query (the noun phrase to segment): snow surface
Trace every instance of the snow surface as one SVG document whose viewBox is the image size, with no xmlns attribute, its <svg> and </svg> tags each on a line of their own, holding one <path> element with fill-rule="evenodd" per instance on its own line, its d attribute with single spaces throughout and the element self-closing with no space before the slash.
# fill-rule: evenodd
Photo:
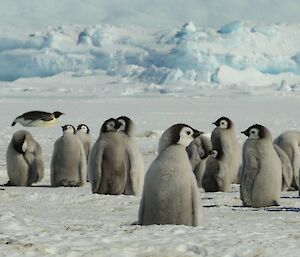
<svg viewBox="0 0 300 257">
<path fill-rule="evenodd" d="M 228 116 L 235 122 L 239 143 L 243 143 L 245 138 L 240 132 L 255 123 L 260 123 L 269 128 L 274 137 L 288 129 L 299 129 L 300 73 L 300 4 L 298 0 L 213 0 L 209 1 L 189 0 L 132 0 L 116 1 L 92 0 L 80 1 L 0 0 L 0 127 L 0 184 L 7 183 L 5 152 L 14 132 L 23 128 L 18 124 L 14 127 L 9 126 L 15 117 L 29 110 L 61 111 L 67 114 L 59 118 L 59 125 L 53 128 L 27 128 L 42 146 L 46 169 L 44 179 L 32 187 L 24 188 L 0 186 L 0 256 L 122 256 L 163 257 L 224 256 L 228 257 L 279 256 L 294 257 L 299 256 L 300 242 L 300 199 L 296 191 L 283 192 L 279 207 L 259 208 L 243 208 L 239 196 L 239 186 L 233 185 L 229 193 L 202 193 L 204 208 L 204 226 L 198 228 L 174 225 L 131 226 L 137 219 L 140 198 L 136 196 L 125 196 L 93 195 L 88 184 L 81 188 L 50 188 L 50 163 L 54 142 L 62 134 L 60 125 L 85 123 L 90 127 L 93 139 L 97 138 L 103 121 L 111 117 L 126 115 L 132 118 L 137 126 L 137 141 L 144 157 L 146 170 L 157 154 L 157 145 L 161 133 L 172 124 L 180 122 L 186 123 L 210 135 L 213 128 L 212 122 L 222 116 Z"/>
</svg>

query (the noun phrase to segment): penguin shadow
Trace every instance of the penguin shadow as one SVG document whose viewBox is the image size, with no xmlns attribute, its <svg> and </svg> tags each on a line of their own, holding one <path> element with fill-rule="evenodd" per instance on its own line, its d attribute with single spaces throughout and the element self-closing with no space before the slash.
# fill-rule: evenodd
<svg viewBox="0 0 300 257">
<path fill-rule="evenodd" d="M 280 198 L 285 199 L 300 199 L 300 196 L 283 196 Z"/>
<path fill-rule="evenodd" d="M 300 212 L 300 208 L 296 207 L 268 207 L 263 209 L 266 211 L 273 212 L 281 212 L 279 211 L 288 212 Z"/>
<path fill-rule="evenodd" d="M 31 187 L 42 188 L 56 188 L 50 185 L 31 185 Z"/>
<path fill-rule="evenodd" d="M 45 188 L 52 188 L 52 186 L 50 185 L 33 185 L 29 186 L 22 186 L 24 187 L 30 187 Z M 22 187 L 20 186 L 18 186 L 7 183 L 3 184 L 0 184 L 1 187 Z M 5 190 L 5 188 L 0 188 L 0 190 Z"/>
</svg>

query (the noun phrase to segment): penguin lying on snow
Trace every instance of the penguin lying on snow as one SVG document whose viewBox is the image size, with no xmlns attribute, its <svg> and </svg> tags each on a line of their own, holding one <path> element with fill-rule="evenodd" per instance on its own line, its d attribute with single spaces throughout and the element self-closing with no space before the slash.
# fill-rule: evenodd
<svg viewBox="0 0 300 257">
<path fill-rule="evenodd" d="M 31 186 L 31 184 L 39 181 L 43 178 L 44 174 L 44 164 L 42 156 L 42 151 L 40 145 L 34 140 L 32 136 L 29 132 L 24 130 L 19 131 L 15 132 L 9 145 L 6 154 L 7 171 L 9 179 L 8 183 L 5 185 L 16 186 Z"/>
<path fill-rule="evenodd" d="M 161 224 L 180 224 L 192 226 L 199 226 L 202 222 L 202 206 L 200 194 L 195 176 L 193 173 L 191 164 L 185 148 L 202 132 L 198 131 L 185 124 L 177 124 L 172 126 L 162 134 L 159 144 L 159 154 L 150 166 L 145 176 L 144 188 L 142 198 L 140 203 L 138 224 L 142 225 Z"/>
<path fill-rule="evenodd" d="M 41 111 L 32 111 L 24 113 L 16 118 L 15 119 L 11 125 L 11 126 L 15 126 L 16 123 L 20 123 L 22 125 L 26 127 L 51 127 L 56 125 L 57 123 L 57 118 L 64 114 L 58 111 L 56 111 L 52 113 Z"/>
</svg>

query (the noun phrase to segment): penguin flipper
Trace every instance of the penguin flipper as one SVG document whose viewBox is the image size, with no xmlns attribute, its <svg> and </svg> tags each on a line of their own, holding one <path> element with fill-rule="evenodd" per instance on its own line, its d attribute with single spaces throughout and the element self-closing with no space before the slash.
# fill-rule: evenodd
<svg viewBox="0 0 300 257">
<path fill-rule="evenodd" d="M 200 135 L 201 141 L 202 154 L 203 153 L 201 156 L 201 159 L 206 159 L 209 155 L 209 154 L 212 149 L 212 145 L 210 141 L 206 136 L 202 135 Z"/>
<path fill-rule="evenodd" d="M 102 173 L 102 160 L 105 146 L 103 142 L 103 144 L 99 144 L 99 142 L 94 143 L 96 144 L 92 149 L 88 164 L 88 175 L 91 185 L 92 189 L 92 193 L 97 193 L 100 184 Z"/>
<path fill-rule="evenodd" d="M 138 220 L 137 225 L 144 225 L 144 219 L 145 203 L 145 198 L 144 193 L 143 193 L 140 203 L 138 216 Z"/>
<path fill-rule="evenodd" d="M 252 200 L 251 202 L 252 189 L 254 182 L 256 176 L 258 172 L 258 162 L 256 158 L 252 153 L 248 153 L 247 155 L 246 153 L 246 159 L 247 171 L 246 173 L 244 169 L 242 172 L 241 190 L 241 199 L 244 203 L 246 205 L 251 205 Z"/>
<path fill-rule="evenodd" d="M 142 192 L 144 177 L 144 161 L 142 156 L 139 151 L 135 150 L 130 149 L 132 148 L 127 148 L 126 153 L 126 168 L 128 172 L 127 177 L 126 187 L 125 190 L 125 194 L 134 195 L 140 195 Z"/>
<path fill-rule="evenodd" d="M 37 182 L 38 179 L 37 164 L 36 162 L 35 159 L 29 167 L 28 174 L 27 182 L 27 186 L 31 186 L 33 182 L 34 183 Z"/>
<path fill-rule="evenodd" d="M 85 185 L 84 184 L 87 177 L 86 172 L 87 174 L 87 168 L 86 157 L 84 149 L 82 144 L 79 145 L 81 145 L 80 150 L 80 161 L 79 178 L 79 186 Z"/>
<path fill-rule="evenodd" d="M 222 144 L 220 138 L 220 132 L 218 128 L 215 128 L 212 133 L 211 135 L 211 139 L 212 149 L 223 149 Z"/>
<path fill-rule="evenodd" d="M 193 218 L 192 216 L 193 224 L 191 225 L 195 226 L 198 226 L 202 224 L 202 206 L 200 194 L 199 190 L 195 177 L 193 177 L 193 180 L 191 185 L 192 187 L 192 212 Z"/>
</svg>

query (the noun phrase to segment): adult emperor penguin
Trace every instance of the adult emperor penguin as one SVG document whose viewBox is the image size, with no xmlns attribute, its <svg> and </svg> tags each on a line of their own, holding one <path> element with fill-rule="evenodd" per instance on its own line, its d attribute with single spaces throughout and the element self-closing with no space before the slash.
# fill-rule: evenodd
<svg viewBox="0 0 300 257">
<path fill-rule="evenodd" d="M 286 191 L 289 189 L 290 189 L 293 177 L 293 169 L 290 161 L 287 155 L 278 145 L 274 144 L 274 147 L 281 161 L 282 171 L 282 191 Z"/>
<path fill-rule="evenodd" d="M 300 165 L 300 131 L 292 130 L 288 131 L 286 131 L 281 134 L 276 138 L 275 137 L 274 143 L 280 147 L 287 155 L 292 165 L 293 169 L 293 177 L 291 185 L 294 189 L 300 188 L 299 185 L 300 175 L 299 177 Z"/>
<path fill-rule="evenodd" d="M 57 139 L 54 145 L 54 149 L 51 161 L 51 165 L 50 169 L 51 175 L 51 185 L 55 187 L 61 186 L 70 187 L 79 186 L 83 186 L 85 181 L 86 175 L 86 171 L 87 167 L 85 154 L 82 143 L 79 138 L 75 134 L 75 128 L 71 125 L 62 125 L 63 135 Z"/>
<path fill-rule="evenodd" d="M 104 122 L 101 128 L 99 137 L 92 148 L 88 164 L 88 174 L 90 180 L 93 193 L 118 195 L 123 193 L 126 185 L 127 173 L 126 146 L 124 142 L 124 135 L 123 135 L 117 131 L 122 124 L 112 117 Z"/>
<path fill-rule="evenodd" d="M 64 114 L 58 111 L 56 111 L 52 113 L 41 111 L 31 111 L 23 114 L 19 116 L 12 122 L 11 126 L 15 126 L 16 123 L 20 123 L 22 125 L 26 127 L 52 127 L 56 125 L 57 123 L 57 118 Z"/>
<path fill-rule="evenodd" d="M 241 133 L 245 134 L 248 138 L 243 145 L 243 160 L 240 187 L 241 198 L 244 206 L 261 207 L 265 207 L 275 205 L 279 205 L 279 201 L 281 193 L 282 179 L 282 172 L 281 161 L 276 152 L 272 141 L 272 137 L 270 131 L 266 127 L 256 124 Z"/>
<path fill-rule="evenodd" d="M 226 168 L 224 168 L 224 156 L 222 150 L 216 149 L 212 149 L 211 152 L 207 162 L 205 170 L 202 181 L 202 185 L 203 189 L 207 192 L 214 192 L 218 191 L 227 192 L 230 190 L 231 179 L 230 174 L 226 173 L 229 170 Z"/>
<path fill-rule="evenodd" d="M 145 175 L 145 180 L 142 198 L 140 203 L 138 224 L 142 225 L 161 224 L 180 224 L 192 226 L 199 226 L 202 222 L 202 206 L 200 194 L 194 174 L 185 148 L 191 143 L 193 139 L 200 135 L 200 132 L 185 124 L 175 124 L 165 131 L 160 138 L 159 153 L 155 160 L 153 161 Z"/>
<path fill-rule="evenodd" d="M 239 143 L 238 143 L 235 131 L 234 124 L 229 118 L 225 117 L 221 117 L 216 121 L 212 123 L 217 126 L 213 131 L 211 135 L 212 149 L 217 149 L 221 151 L 223 156 L 222 166 L 220 166 L 220 169 L 227 169 L 222 171 L 224 173 L 231 173 L 231 183 L 238 183 L 238 171 L 240 162 L 240 158 L 241 152 Z"/>
<path fill-rule="evenodd" d="M 207 160 L 209 155 L 212 148 L 210 140 L 203 134 L 202 134 L 196 138 L 190 143 L 186 149 L 192 166 L 193 171 L 196 177 L 198 185 L 198 187 L 202 187 L 202 179 L 205 169 Z"/>
<path fill-rule="evenodd" d="M 121 116 L 116 119 L 121 125 L 118 131 L 124 135 L 124 143 L 126 144 L 127 162 L 126 166 L 127 170 L 127 178 L 125 190 L 124 189 L 124 194 L 131 195 L 139 195 L 142 193 L 144 181 L 144 160 L 135 140 L 135 125 L 133 121 L 129 118 L 125 116 Z"/>
<path fill-rule="evenodd" d="M 30 132 L 23 130 L 15 132 L 9 145 L 6 154 L 7 171 L 9 179 L 7 185 L 18 186 L 30 186 L 34 183 L 38 182 L 43 178 L 44 174 L 44 164 L 43 160 L 41 147 L 38 142 L 35 141 L 32 136 Z"/>
</svg>

